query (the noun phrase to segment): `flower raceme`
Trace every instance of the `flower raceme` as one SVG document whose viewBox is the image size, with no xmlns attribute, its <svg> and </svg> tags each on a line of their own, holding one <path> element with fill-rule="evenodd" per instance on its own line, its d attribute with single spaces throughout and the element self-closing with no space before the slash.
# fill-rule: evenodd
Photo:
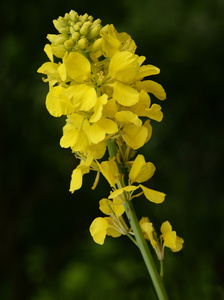
<svg viewBox="0 0 224 300">
<path fill-rule="evenodd" d="M 116 238 L 121 235 L 135 235 L 124 220 L 125 203 L 143 194 L 150 201 L 157 204 L 162 203 L 166 195 L 140 184 L 149 180 L 155 172 L 155 167 L 151 162 L 146 162 L 143 155 L 136 155 L 136 151 L 151 139 L 152 131 L 151 120 L 160 122 L 164 116 L 158 103 L 151 103 L 151 98 L 165 101 L 166 93 L 161 85 L 148 77 L 159 74 L 160 70 L 152 64 L 144 64 L 146 58 L 135 53 L 136 45 L 132 38 L 126 33 L 118 33 L 112 24 L 102 27 L 100 19 L 95 20 L 87 14 L 82 16 L 73 10 L 52 22 L 59 33 L 46 35 L 50 43 L 45 45 L 44 50 L 50 60 L 39 67 L 38 72 L 44 74 L 43 80 L 49 84 L 49 91 L 46 98 L 46 107 L 50 114 L 55 117 L 67 116 L 60 142 L 61 147 L 70 148 L 80 163 L 72 173 L 70 187 L 72 193 L 81 188 L 83 181 L 83 176 L 92 170 L 96 172 L 96 179 L 93 185 L 95 189 L 101 173 L 106 178 L 112 190 L 108 198 L 100 200 L 100 210 L 108 216 L 95 218 L 90 227 L 90 232 L 95 242 L 102 245 L 107 234 Z M 173 232 L 166 223 L 162 227 L 164 245 L 172 249 L 180 249 L 178 237 L 172 241 Z M 101 161 L 112 143 L 116 151 L 116 155 L 108 160 Z M 149 224 L 145 222 L 142 228 L 145 235 L 149 231 L 144 231 Z"/>
</svg>

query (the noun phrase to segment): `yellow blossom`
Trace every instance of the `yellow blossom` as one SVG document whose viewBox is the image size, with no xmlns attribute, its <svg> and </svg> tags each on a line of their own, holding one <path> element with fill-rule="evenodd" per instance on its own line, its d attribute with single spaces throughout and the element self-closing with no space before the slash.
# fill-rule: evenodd
<svg viewBox="0 0 224 300">
<path fill-rule="evenodd" d="M 177 236 L 175 231 L 172 231 L 172 227 L 169 222 L 168 220 L 161 225 L 161 231 L 162 235 L 161 236 L 164 241 L 164 246 L 168 247 L 174 252 L 180 251 L 182 249 L 184 241 L 183 239 Z"/>
<path fill-rule="evenodd" d="M 151 178 L 153 175 L 155 171 L 155 166 L 151 163 L 150 162 L 146 163 L 143 155 L 138 155 L 135 160 L 129 173 L 129 175 L 130 183 L 137 182 L 139 183 L 144 182 Z"/>
</svg>

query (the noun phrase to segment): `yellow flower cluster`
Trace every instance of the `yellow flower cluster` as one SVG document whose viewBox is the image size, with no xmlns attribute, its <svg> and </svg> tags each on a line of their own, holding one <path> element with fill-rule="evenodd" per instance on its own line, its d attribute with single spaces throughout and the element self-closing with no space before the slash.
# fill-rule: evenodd
<svg viewBox="0 0 224 300">
<path fill-rule="evenodd" d="M 149 240 L 155 251 L 159 260 L 163 260 L 164 258 L 164 247 L 166 247 L 170 248 L 173 252 L 177 252 L 181 250 L 183 247 L 184 240 L 181 238 L 177 236 L 175 231 L 172 231 L 172 227 L 169 222 L 169 221 L 164 222 L 161 226 L 161 233 L 162 233 L 159 238 L 158 238 L 152 223 L 151 223 L 147 217 L 143 217 L 139 222 L 142 230 L 146 239 Z"/>
<path fill-rule="evenodd" d="M 126 33 L 118 33 L 112 24 L 102 27 L 99 19 L 94 21 L 92 16 L 87 15 L 79 16 L 74 10 L 53 21 L 55 27 L 60 33 L 47 35 L 50 44 L 46 44 L 44 50 L 50 60 L 39 67 L 38 72 L 45 75 L 44 81 L 49 83 L 49 91 L 46 98 L 46 106 L 50 114 L 55 117 L 66 116 L 66 123 L 63 129 L 63 135 L 60 141 L 61 148 L 70 148 L 76 157 L 80 159 L 80 163 L 73 172 L 69 189 L 72 193 L 82 187 L 83 175 L 93 170 L 97 172 L 96 179 L 93 188 L 97 185 L 100 172 L 106 178 L 113 190 L 108 199 L 102 199 L 100 203 L 100 209 L 108 217 L 95 219 L 89 229 L 96 243 L 103 244 L 106 234 L 116 237 L 122 234 L 129 234 L 130 232 L 122 217 L 124 210 L 124 203 L 143 193 L 147 199 L 155 203 L 162 203 L 165 197 L 163 193 L 147 188 L 141 184 L 137 185 L 132 184 L 145 182 L 153 176 L 156 167 L 151 163 L 146 163 L 143 156 L 139 155 L 133 160 L 136 150 L 140 148 L 150 139 L 152 132 L 150 120 L 161 121 L 163 117 L 160 105 L 151 102 L 151 94 L 161 101 L 167 97 L 162 86 L 156 82 L 145 78 L 150 76 L 159 74 L 160 70 L 151 64 L 143 64 L 146 58 L 135 53 L 136 45 L 132 38 Z M 99 162 L 104 156 L 108 145 L 112 141 L 116 148 L 116 158 L 107 161 Z M 127 173 L 128 183 L 124 183 L 124 173 Z M 138 189 L 142 191 L 138 194 L 133 194 Z"/>
</svg>

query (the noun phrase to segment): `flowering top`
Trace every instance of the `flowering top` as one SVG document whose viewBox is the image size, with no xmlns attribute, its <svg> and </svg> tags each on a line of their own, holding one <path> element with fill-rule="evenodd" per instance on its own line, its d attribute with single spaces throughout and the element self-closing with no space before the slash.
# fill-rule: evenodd
<svg viewBox="0 0 224 300">
<path fill-rule="evenodd" d="M 118 33 L 112 24 L 102 27 L 100 19 L 95 20 L 87 14 L 82 16 L 73 10 L 52 22 L 59 33 L 46 35 L 51 44 L 46 44 L 44 50 L 50 60 L 39 67 L 38 72 L 45 75 L 44 81 L 49 83 L 49 91 L 46 98 L 46 106 L 50 114 L 55 117 L 66 116 L 66 122 L 60 142 L 61 147 L 70 149 L 81 162 L 73 171 L 70 186 L 70 192 L 80 189 L 82 185 L 83 175 L 93 170 L 97 172 L 93 188 L 97 185 L 100 173 L 106 178 L 112 190 L 108 198 L 100 200 L 100 210 L 108 217 L 95 219 L 89 229 L 96 243 L 103 244 L 106 235 L 117 237 L 123 234 L 132 235 L 133 233 L 125 223 L 122 216 L 125 203 L 142 194 L 150 201 L 158 204 L 163 202 L 166 195 L 140 184 L 149 180 L 155 172 L 155 167 L 151 162 L 147 163 L 142 155 L 138 155 L 135 159 L 137 149 L 141 148 L 151 137 L 152 132 L 151 119 L 160 122 L 163 117 L 160 104 L 151 103 L 151 96 L 164 101 L 167 95 L 161 85 L 147 77 L 159 74 L 160 70 L 152 64 L 144 64 L 146 58 L 135 53 L 136 45 L 132 38 L 126 33 Z M 111 142 L 116 149 L 116 157 L 106 161 L 100 162 Z M 163 235 L 165 247 L 170 235 L 168 231 L 164 229 Z M 171 250 L 176 245 L 174 240 Z"/>
</svg>

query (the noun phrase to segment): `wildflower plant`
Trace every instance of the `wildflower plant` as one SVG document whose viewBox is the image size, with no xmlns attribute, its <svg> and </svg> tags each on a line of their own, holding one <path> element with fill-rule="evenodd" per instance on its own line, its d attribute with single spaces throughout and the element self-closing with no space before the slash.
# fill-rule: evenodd
<svg viewBox="0 0 224 300">
<path fill-rule="evenodd" d="M 178 237 L 168 221 L 162 223 L 159 237 L 148 217 L 143 217 L 139 222 L 134 209 L 132 200 L 143 194 L 147 200 L 159 205 L 165 200 L 165 194 L 149 188 L 144 185 L 153 175 L 156 169 L 153 163 L 145 161 L 144 156 L 136 152 L 150 140 L 152 133 L 151 120 L 160 122 L 163 117 L 160 104 L 151 103 L 151 94 L 161 101 L 166 100 L 166 94 L 162 86 L 153 80 L 149 79 L 151 75 L 157 75 L 160 71 L 156 66 L 149 64 L 143 64 L 146 58 L 135 53 L 136 45 L 133 39 L 126 33 L 118 33 L 112 24 L 102 27 L 100 19 L 95 20 L 87 14 L 81 15 L 72 10 L 53 22 L 59 34 L 48 34 L 47 38 L 50 42 L 43 48 L 50 60 L 39 67 L 38 72 L 46 76 L 42 79 L 49 84 L 49 91 L 46 98 L 46 108 L 53 117 L 67 116 L 66 122 L 60 142 L 61 147 L 70 149 L 75 156 L 80 162 L 71 174 L 70 192 L 73 193 L 81 188 L 83 183 L 83 176 L 91 171 L 96 172 L 96 178 L 92 188 L 96 188 L 101 173 L 109 183 L 111 191 L 108 196 L 99 201 L 99 208 L 103 215 L 95 218 L 90 226 L 90 233 L 94 241 L 100 245 L 104 243 L 106 236 L 118 237 L 122 235 L 128 236 L 138 247 L 142 255 L 150 275 L 159 299 L 168 299 L 163 282 L 163 271 L 164 247 L 170 248 L 174 252 L 181 250 L 183 245 L 183 239 Z M 149 241 L 161 264 L 160 273 L 157 269 L 147 241 Z"/>
</svg>

